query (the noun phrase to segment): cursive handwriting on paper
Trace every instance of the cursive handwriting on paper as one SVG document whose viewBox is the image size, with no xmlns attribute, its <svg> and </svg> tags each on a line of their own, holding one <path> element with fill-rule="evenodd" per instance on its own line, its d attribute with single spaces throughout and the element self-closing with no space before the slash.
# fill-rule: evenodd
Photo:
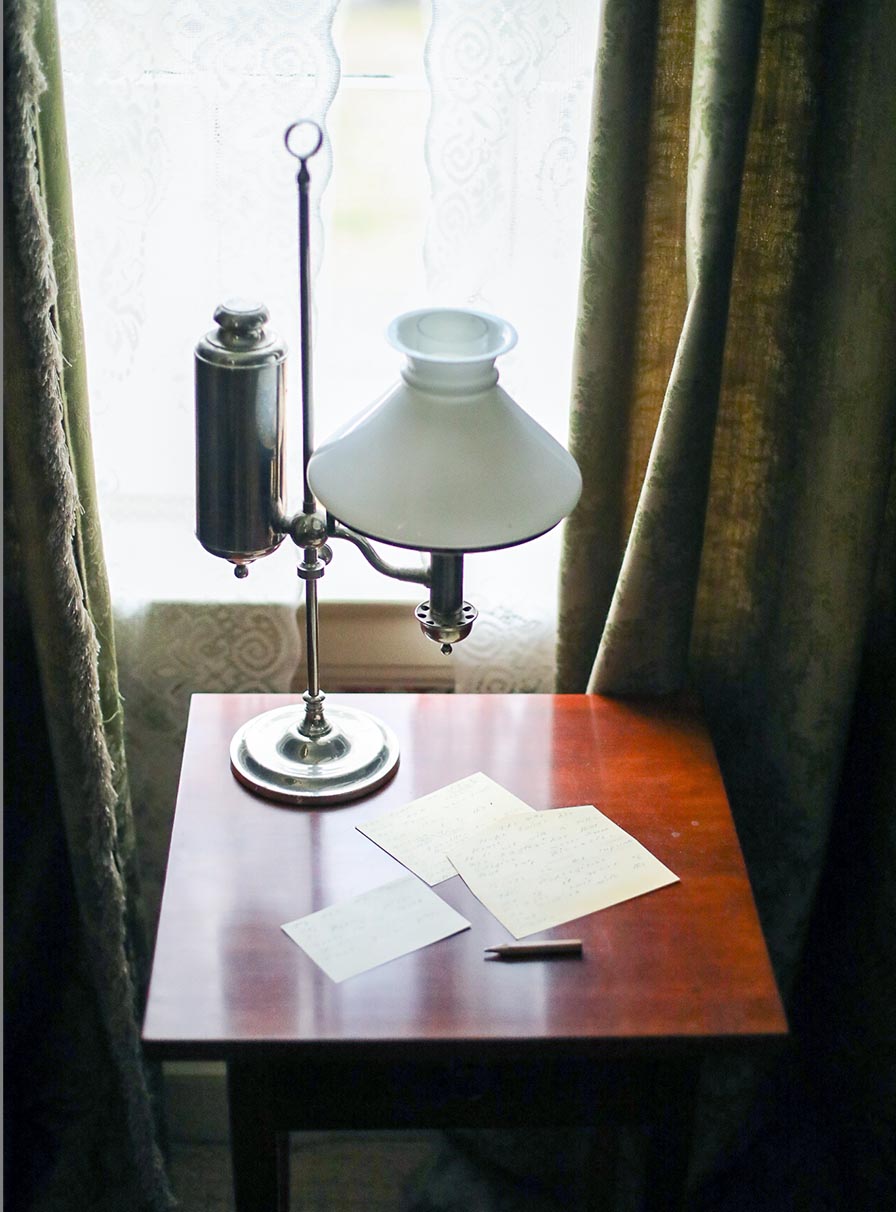
<svg viewBox="0 0 896 1212">
<path fill-rule="evenodd" d="M 448 856 L 473 893 L 517 939 L 679 881 L 677 877 L 637 841 L 591 805 L 514 816 L 495 823 L 451 847 Z"/>
</svg>

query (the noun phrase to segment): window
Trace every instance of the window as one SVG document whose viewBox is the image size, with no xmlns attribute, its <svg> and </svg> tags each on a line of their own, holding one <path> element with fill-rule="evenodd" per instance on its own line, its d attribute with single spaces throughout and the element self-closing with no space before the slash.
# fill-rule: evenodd
<svg viewBox="0 0 896 1212">
<path fill-rule="evenodd" d="M 399 368 L 383 332 L 395 313 L 429 303 L 468 304 L 501 314 L 519 329 L 519 346 L 498 364 L 503 382 L 518 402 L 563 441 L 566 431 L 597 6 L 584 0 L 431 0 L 127 0 L 111 7 L 96 0 L 58 0 L 98 485 L 112 592 L 118 606 L 161 599 L 298 601 L 292 543 L 254 566 L 248 581 L 236 582 L 228 565 L 204 553 L 193 536 L 192 350 L 219 301 L 236 293 L 263 299 L 292 350 L 298 346 L 294 164 L 281 144 L 284 128 L 301 116 L 325 124 L 329 142 L 313 163 L 312 197 L 319 207 L 315 233 L 315 428 L 320 438 L 388 388 Z M 521 549 L 467 560 L 468 596 L 483 608 L 475 589 L 553 607 L 556 534 Z M 347 544 L 339 544 L 322 592 L 339 599 L 419 598 L 419 590 L 381 578 Z M 290 374 L 290 509 L 299 506 L 298 363 L 293 357 Z"/>
</svg>

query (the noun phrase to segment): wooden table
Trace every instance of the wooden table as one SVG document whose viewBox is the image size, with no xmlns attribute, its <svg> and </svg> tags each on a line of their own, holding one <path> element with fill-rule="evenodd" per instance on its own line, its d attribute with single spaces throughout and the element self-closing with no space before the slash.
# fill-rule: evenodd
<svg viewBox="0 0 896 1212">
<path fill-rule="evenodd" d="M 633 702 L 578 695 L 332 695 L 378 715 L 394 728 L 403 751 L 395 780 L 365 800 L 320 811 L 278 806 L 255 797 L 234 780 L 227 761 L 230 737 L 247 718 L 294 699 L 284 695 L 195 695 L 192 702 L 143 1036 L 146 1053 L 153 1058 L 224 1059 L 227 1063 L 237 1212 L 285 1210 L 285 1130 L 579 1125 L 633 1118 L 645 1126 L 651 1208 L 677 1207 L 686 1174 L 691 1107 L 700 1060 L 711 1048 L 766 1048 L 785 1035 L 786 1025 L 713 749 L 697 712 L 672 701 Z M 482 949 L 510 937 L 456 876 L 436 888 L 472 925 L 472 929 L 336 985 L 280 929 L 281 924 L 395 878 L 405 869 L 356 830 L 355 825 L 480 769 L 537 809 L 593 803 L 678 874 L 681 882 L 545 933 L 584 938 L 585 958 L 521 963 L 484 962 Z M 605 1173 L 582 1175 L 582 1203 L 596 1206 Z"/>
</svg>

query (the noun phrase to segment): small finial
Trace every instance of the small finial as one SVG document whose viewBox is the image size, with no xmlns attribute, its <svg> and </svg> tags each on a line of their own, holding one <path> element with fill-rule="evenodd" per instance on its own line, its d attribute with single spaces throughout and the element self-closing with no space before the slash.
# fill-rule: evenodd
<svg viewBox="0 0 896 1212">
<path fill-rule="evenodd" d="M 449 655 L 453 652 L 452 644 L 446 643 L 441 646 L 441 653 L 444 655 Z"/>
<path fill-rule="evenodd" d="M 243 563 L 236 563 L 234 570 L 234 574 L 237 579 L 245 579 L 249 574 L 249 569 L 247 565 Z"/>
<path fill-rule="evenodd" d="M 284 135 L 284 143 L 289 153 L 303 164 L 318 152 L 323 142 L 323 131 L 317 123 L 309 119 L 300 119 L 289 126 Z"/>
</svg>

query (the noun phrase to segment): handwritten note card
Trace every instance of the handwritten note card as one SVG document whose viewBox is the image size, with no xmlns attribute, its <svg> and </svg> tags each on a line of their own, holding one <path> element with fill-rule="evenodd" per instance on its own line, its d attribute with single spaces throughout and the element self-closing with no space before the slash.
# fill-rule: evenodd
<svg viewBox="0 0 896 1212">
<path fill-rule="evenodd" d="M 376 819 L 357 826 L 360 831 L 431 886 L 455 875 L 457 870 L 448 857 L 449 850 L 462 844 L 469 834 L 509 815 L 535 815 L 534 810 L 480 771 L 411 802 Z"/>
<path fill-rule="evenodd" d="M 397 880 L 283 925 L 283 929 L 333 981 L 339 982 L 468 928 L 471 924 L 415 877 L 403 876 Z"/>
<path fill-rule="evenodd" d="M 676 882 L 678 878 L 636 840 L 590 805 L 514 816 L 483 829 L 478 835 L 448 848 L 452 862 L 473 893 L 517 939 Z"/>
</svg>

